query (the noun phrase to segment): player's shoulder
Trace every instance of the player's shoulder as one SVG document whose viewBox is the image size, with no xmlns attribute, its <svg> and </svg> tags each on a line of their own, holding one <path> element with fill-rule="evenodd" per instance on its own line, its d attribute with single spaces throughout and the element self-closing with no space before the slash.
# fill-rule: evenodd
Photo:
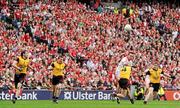
<svg viewBox="0 0 180 108">
<path fill-rule="evenodd" d="M 130 69 L 133 68 L 129 65 L 125 67 L 128 69 Z"/>
<path fill-rule="evenodd" d="M 61 67 L 62 65 L 64 68 L 65 64 L 66 63 L 61 63 Z"/>
<path fill-rule="evenodd" d="M 28 59 L 26 59 L 27 62 L 31 62 L 30 61 L 29 57 Z"/>
<path fill-rule="evenodd" d="M 161 72 L 162 72 L 162 69 L 161 68 L 157 69 Z"/>
<path fill-rule="evenodd" d="M 20 62 L 18 61 L 22 60 L 22 57 L 21 56 L 17 56 L 16 59 L 16 61 Z"/>
<path fill-rule="evenodd" d="M 149 68 L 147 72 L 145 73 L 150 74 L 154 72 L 153 68 Z"/>
<path fill-rule="evenodd" d="M 53 66 L 57 64 L 57 63 L 58 62 L 54 61 L 50 64 Z"/>
<path fill-rule="evenodd" d="M 147 71 L 151 71 L 149 72 L 153 71 L 153 68 L 151 68 Z"/>
<path fill-rule="evenodd" d="M 22 57 L 21 56 L 17 56 L 17 59 L 21 59 Z"/>
<path fill-rule="evenodd" d="M 54 64 L 58 63 L 55 59 L 54 61 L 53 59 L 52 64 Z"/>
</svg>

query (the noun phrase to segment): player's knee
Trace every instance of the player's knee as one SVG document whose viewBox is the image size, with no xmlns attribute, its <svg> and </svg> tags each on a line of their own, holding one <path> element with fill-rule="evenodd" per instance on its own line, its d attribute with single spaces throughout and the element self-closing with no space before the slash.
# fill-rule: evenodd
<svg viewBox="0 0 180 108">
<path fill-rule="evenodd" d="M 60 89 L 61 87 L 61 85 L 59 83 L 56 87 L 56 89 Z"/>
</svg>

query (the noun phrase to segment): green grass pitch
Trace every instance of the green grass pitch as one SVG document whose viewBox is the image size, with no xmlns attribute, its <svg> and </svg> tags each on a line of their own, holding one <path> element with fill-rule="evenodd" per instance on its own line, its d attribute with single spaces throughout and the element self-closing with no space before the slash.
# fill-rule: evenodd
<svg viewBox="0 0 180 108">
<path fill-rule="evenodd" d="M 121 101 L 121 103 L 119 104 L 116 103 L 116 101 L 108 100 L 110 101 L 104 100 L 100 101 L 92 100 L 89 101 L 85 100 L 60 100 L 58 104 L 56 104 L 49 100 L 28 100 L 22 101 L 24 100 L 19 100 L 15 103 L 17 104 L 12 104 L 12 102 L 10 101 L 4 101 L 0 100 L 0 108 L 180 108 L 180 101 L 152 101 L 150 102 L 146 105 L 143 104 L 143 101 L 135 101 L 135 104 L 131 104 L 129 101 L 125 100 Z"/>
</svg>

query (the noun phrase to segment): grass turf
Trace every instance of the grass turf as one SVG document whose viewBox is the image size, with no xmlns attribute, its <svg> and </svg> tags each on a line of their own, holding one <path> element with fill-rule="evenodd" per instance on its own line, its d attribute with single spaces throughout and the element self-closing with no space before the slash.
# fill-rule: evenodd
<svg viewBox="0 0 180 108">
<path fill-rule="evenodd" d="M 146 105 L 143 104 L 143 101 L 135 101 L 135 104 L 131 104 L 129 101 L 125 100 L 121 101 L 120 105 L 119 103 L 118 105 L 115 100 L 114 102 L 110 100 L 109 101 L 105 100 L 99 101 L 93 100 L 89 101 L 85 100 L 84 101 L 80 100 L 62 100 L 57 104 L 51 102 L 53 101 L 47 100 L 37 100 L 39 101 L 33 100 L 24 100 L 26 101 L 20 100 L 15 103 L 17 104 L 12 104 L 12 102 L 10 101 L 4 101 L 0 100 L 0 108 L 180 108 L 180 101 L 152 101 L 150 102 Z"/>
</svg>

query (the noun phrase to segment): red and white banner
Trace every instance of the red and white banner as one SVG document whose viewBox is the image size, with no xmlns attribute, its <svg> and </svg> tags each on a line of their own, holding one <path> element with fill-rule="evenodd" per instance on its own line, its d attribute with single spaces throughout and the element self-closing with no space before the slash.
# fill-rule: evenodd
<svg viewBox="0 0 180 108">
<path fill-rule="evenodd" d="M 167 90 L 169 91 L 165 91 L 165 93 L 167 100 L 180 100 L 180 89 L 179 91 L 175 91 Z"/>
</svg>

